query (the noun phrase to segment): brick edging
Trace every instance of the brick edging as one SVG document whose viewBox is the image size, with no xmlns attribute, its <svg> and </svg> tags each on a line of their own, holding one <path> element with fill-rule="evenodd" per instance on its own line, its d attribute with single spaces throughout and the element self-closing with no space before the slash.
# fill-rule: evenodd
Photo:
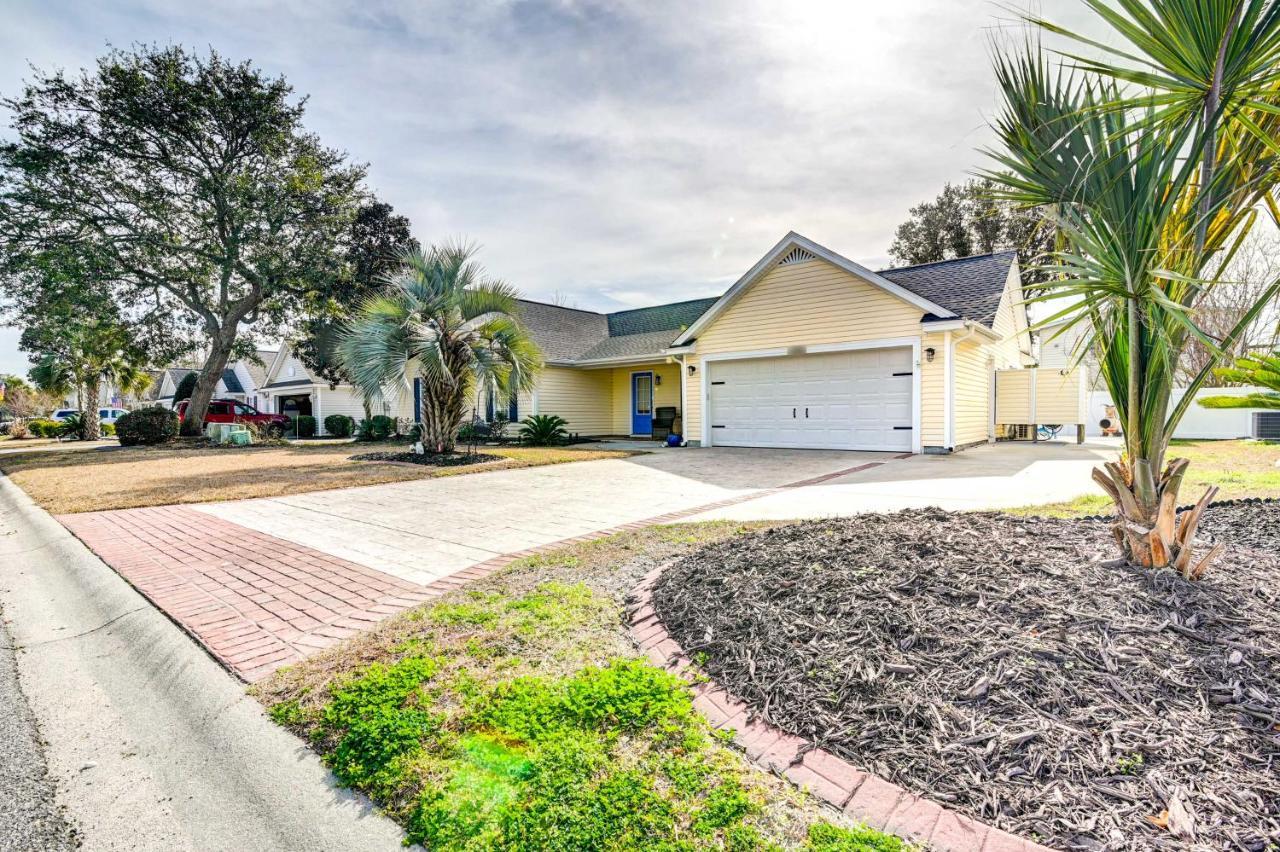
<svg viewBox="0 0 1280 852">
<path fill-rule="evenodd" d="M 735 743 L 755 766 L 781 776 L 849 816 L 869 826 L 947 852 L 1052 852 L 1049 848 L 988 825 L 915 794 L 870 773 L 863 772 L 845 760 L 759 719 L 750 708 L 700 672 L 662 623 L 652 606 L 653 589 L 666 566 L 660 566 L 645 576 L 628 598 L 626 621 L 631 638 L 654 665 L 672 670 L 691 684 L 694 707 L 707 718 L 715 730 L 732 729 Z"/>
</svg>

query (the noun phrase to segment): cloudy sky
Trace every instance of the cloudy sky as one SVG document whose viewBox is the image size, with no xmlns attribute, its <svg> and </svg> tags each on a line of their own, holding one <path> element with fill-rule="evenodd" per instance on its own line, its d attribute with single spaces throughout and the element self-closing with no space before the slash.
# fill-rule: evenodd
<svg viewBox="0 0 1280 852">
<path fill-rule="evenodd" d="M 480 243 L 488 270 L 518 286 L 527 296 L 605 310 L 718 294 L 791 229 L 870 266 L 885 265 L 893 231 L 911 207 L 978 166 L 996 96 L 988 64 L 990 38 L 1013 27 L 1007 4 L 978 0 L 899 0 L 895 3 L 738 0 L 587 2 L 430 2 L 426 0 L 206 0 L 196 3 L 173 0 L 0 0 L 0 93 L 13 94 L 34 65 L 43 69 L 87 67 L 107 47 L 150 41 L 213 49 L 284 76 L 310 100 L 306 122 L 325 142 L 368 164 L 375 192 L 411 218 L 416 236 L 425 243 L 461 235 Z M 0 330 L 0 372 L 26 373 L 26 358 L 16 351 L 16 332 Z M 1050 18 L 1079 21 L 1079 0 L 1042 0 L 1036 6 Z"/>
</svg>

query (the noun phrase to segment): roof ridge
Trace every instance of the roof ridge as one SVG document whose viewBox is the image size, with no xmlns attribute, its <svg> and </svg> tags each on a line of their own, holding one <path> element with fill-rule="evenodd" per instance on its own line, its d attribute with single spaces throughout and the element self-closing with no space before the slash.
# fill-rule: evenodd
<svg viewBox="0 0 1280 852">
<path fill-rule="evenodd" d="M 590 314 L 598 316 L 606 316 L 608 315 L 592 310 L 565 306 L 539 300 L 526 298 L 521 296 L 516 299 L 517 301 L 564 310 Z"/>
<path fill-rule="evenodd" d="M 915 269 L 986 258 L 992 258 L 1010 254 L 1017 255 L 1017 249 L 1007 249 L 999 251 L 977 254 L 942 260 L 896 267 L 890 267 L 877 270 L 877 274 Z"/>
<path fill-rule="evenodd" d="M 706 296 L 659 304 L 641 307 L 629 308 L 610 312 L 604 315 L 609 316 L 636 311 L 650 310 L 658 308 L 670 307 L 709 300 L 717 301 L 721 296 Z"/>
</svg>

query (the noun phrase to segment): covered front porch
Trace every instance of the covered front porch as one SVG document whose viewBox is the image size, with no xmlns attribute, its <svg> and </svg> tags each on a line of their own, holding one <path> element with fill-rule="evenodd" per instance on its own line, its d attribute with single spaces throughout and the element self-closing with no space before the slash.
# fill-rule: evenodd
<svg viewBox="0 0 1280 852">
<path fill-rule="evenodd" d="M 533 413 L 559 415 L 567 421 L 570 432 L 582 435 L 664 439 L 669 431 L 678 431 L 684 411 L 683 375 L 680 363 L 667 359 L 577 366 L 571 368 L 549 365 L 541 377 L 531 402 Z"/>
</svg>

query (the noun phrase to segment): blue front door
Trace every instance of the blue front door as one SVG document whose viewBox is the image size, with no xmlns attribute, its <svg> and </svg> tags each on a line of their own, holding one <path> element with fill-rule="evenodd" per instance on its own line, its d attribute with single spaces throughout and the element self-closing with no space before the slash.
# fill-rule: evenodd
<svg viewBox="0 0 1280 852">
<path fill-rule="evenodd" d="M 652 372 L 638 372 L 632 374 L 632 418 L 631 435 L 650 435 L 652 431 L 653 399 L 653 382 L 654 378 Z"/>
</svg>

